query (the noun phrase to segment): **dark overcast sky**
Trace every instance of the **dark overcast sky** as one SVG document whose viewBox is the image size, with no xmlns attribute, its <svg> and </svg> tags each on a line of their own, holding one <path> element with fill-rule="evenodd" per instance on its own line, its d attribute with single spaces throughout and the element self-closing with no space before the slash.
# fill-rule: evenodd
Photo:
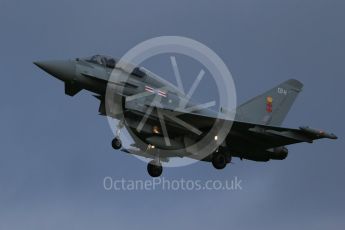
<svg viewBox="0 0 345 230">
<path fill-rule="evenodd" d="M 0 0 L 0 68 L 1 72 L 0 95 L 1 106 L 0 135 L 0 229 L 125 229 L 163 228 L 168 229 L 225 229 L 341 229 L 345 227 L 344 143 L 345 31 L 345 2 L 341 0 L 299 0 L 279 1 L 275 0 L 179 1 L 125 1 L 105 0 L 94 1 L 48 0 Z M 284 125 L 291 127 L 306 125 L 333 131 L 341 138 L 337 141 L 321 140 L 312 145 L 301 144 L 290 147 L 290 155 L 286 160 L 263 163 L 236 160 L 234 164 L 219 173 L 206 163 L 199 163 L 186 167 L 166 169 L 164 174 L 167 179 L 230 179 L 236 176 L 243 180 L 243 190 L 234 192 L 163 192 L 107 192 L 102 188 L 103 177 L 138 179 L 149 179 L 146 172 L 146 164 L 133 157 L 111 150 L 110 143 L 113 135 L 108 126 L 106 119 L 97 115 L 98 102 L 86 91 L 73 98 L 63 95 L 63 84 L 48 76 L 32 64 L 33 60 L 70 58 L 102 53 L 119 57 L 136 44 L 150 38 L 163 35 L 177 35 L 193 38 L 209 46 L 221 57 L 231 70 L 236 84 L 239 103 L 244 101 L 269 88 L 292 77 L 302 81 L 305 86 L 289 115 Z"/>
</svg>

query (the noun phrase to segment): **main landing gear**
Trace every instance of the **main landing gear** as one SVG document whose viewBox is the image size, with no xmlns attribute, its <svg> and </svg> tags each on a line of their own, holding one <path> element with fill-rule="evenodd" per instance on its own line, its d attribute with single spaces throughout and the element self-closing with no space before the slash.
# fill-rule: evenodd
<svg viewBox="0 0 345 230">
<path fill-rule="evenodd" d="M 225 168 L 227 164 L 231 162 L 231 156 L 227 156 L 227 154 L 219 151 L 214 153 L 212 159 L 212 164 L 216 169 L 221 170 Z"/>
<path fill-rule="evenodd" d="M 122 148 L 122 143 L 119 137 L 115 137 L 112 141 L 112 147 L 116 150 L 118 150 Z"/>
<path fill-rule="evenodd" d="M 160 160 L 152 160 L 152 161 L 148 163 L 147 168 L 148 173 L 150 176 L 155 178 L 161 176 L 162 172 L 163 172 L 163 168 L 160 162 L 158 161 Z"/>
</svg>

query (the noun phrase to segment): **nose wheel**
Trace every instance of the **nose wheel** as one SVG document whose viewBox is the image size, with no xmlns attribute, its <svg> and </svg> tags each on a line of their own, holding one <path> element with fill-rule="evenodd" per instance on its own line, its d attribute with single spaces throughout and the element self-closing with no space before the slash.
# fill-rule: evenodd
<svg viewBox="0 0 345 230">
<path fill-rule="evenodd" d="M 155 160 L 153 160 L 148 164 L 147 168 L 148 174 L 152 177 L 157 177 L 161 176 L 161 175 L 163 171 L 163 169 L 162 164 Z"/>
</svg>

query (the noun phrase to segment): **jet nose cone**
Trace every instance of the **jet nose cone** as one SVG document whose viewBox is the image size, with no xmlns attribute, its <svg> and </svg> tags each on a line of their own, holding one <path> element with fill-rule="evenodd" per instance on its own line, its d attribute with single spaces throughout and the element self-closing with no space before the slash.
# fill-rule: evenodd
<svg viewBox="0 0 345 230">
<path fill-rule="evenodd" d="M 38 62 L 34 62 L 34 64 L 46 72 L 59 79 L 63 81 L 69 81 L 75 78 L 76 73 L 76 69 L 75 64 L 73 61 L 36 61 Z"/>
</svg>

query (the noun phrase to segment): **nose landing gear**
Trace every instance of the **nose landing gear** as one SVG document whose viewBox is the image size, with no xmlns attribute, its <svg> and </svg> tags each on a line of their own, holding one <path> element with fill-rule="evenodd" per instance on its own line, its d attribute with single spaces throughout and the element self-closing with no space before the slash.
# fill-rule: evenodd
<svg viewBox="0 0 345 230">
<path fill-rule="evenodd" d="M 124 122 L 122 119 L 117 126 L 116 129 L 116 136 L 112 141 L 112 147 L 116 150 L 118 150 L 122 148 L 122 142 L 120 138 L 121 129 L 124 127 Z"/>
</svg>

